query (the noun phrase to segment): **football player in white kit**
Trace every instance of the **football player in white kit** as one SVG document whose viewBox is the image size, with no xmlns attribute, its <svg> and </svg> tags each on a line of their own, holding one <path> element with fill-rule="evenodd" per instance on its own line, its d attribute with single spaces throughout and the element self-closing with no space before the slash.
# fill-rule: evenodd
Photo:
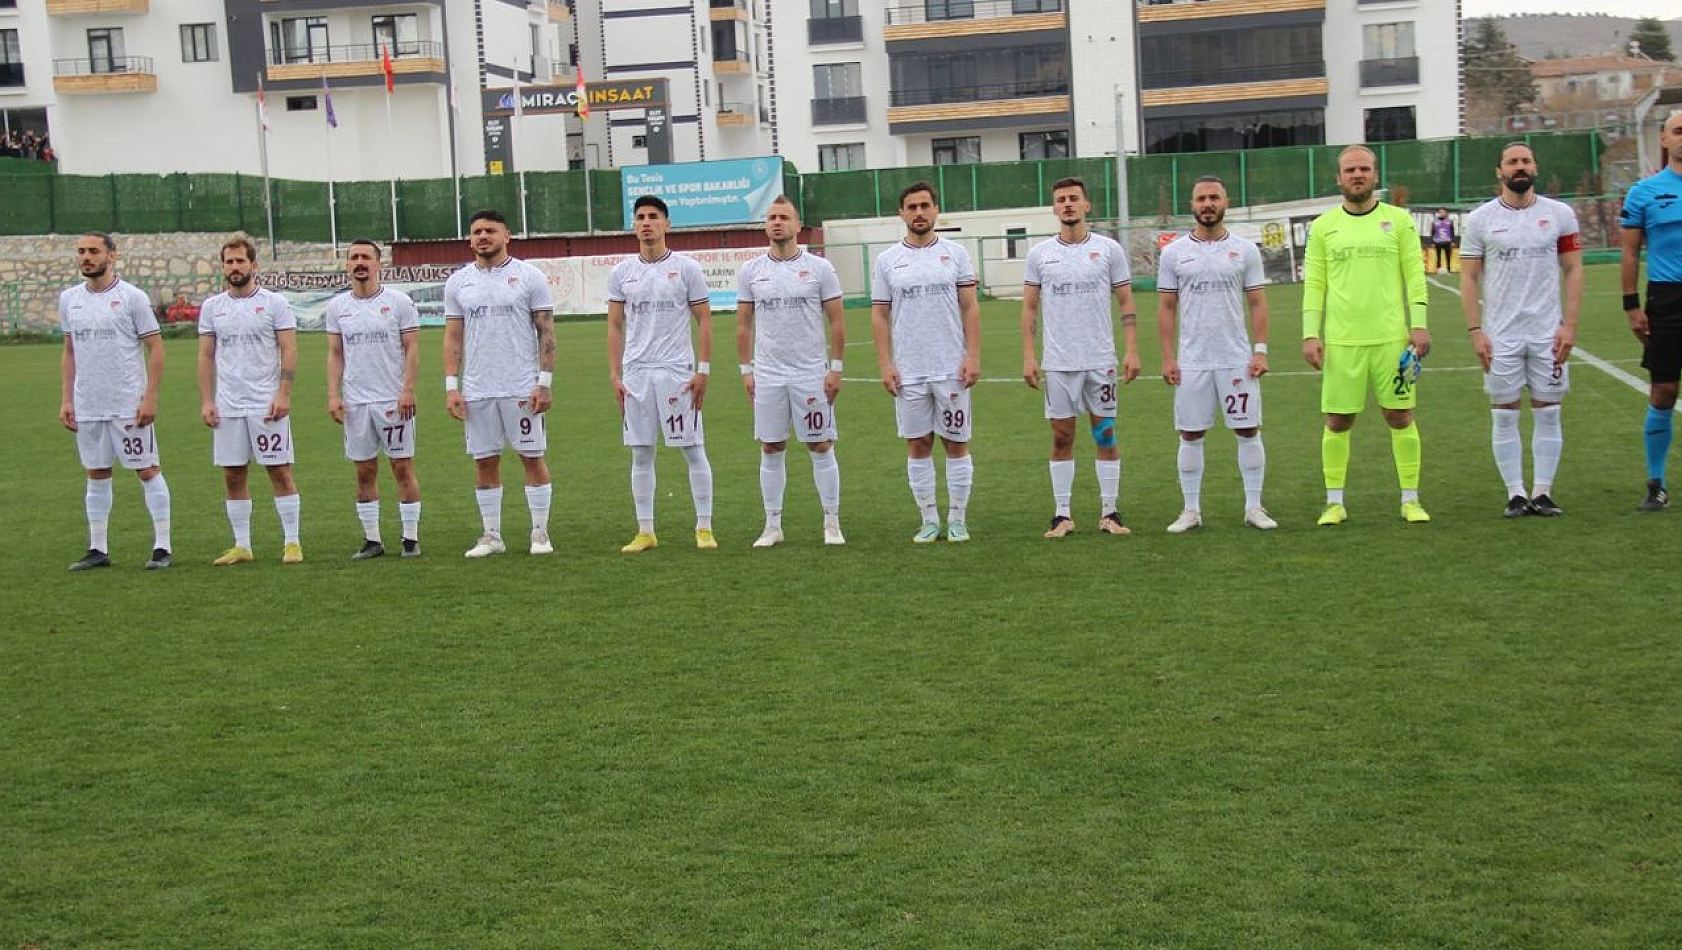
<svg viewBox="0 0 1682 950">
<path fill-rule="evenodd" d="M 786 479 L 786 451 L 791 425 L 797 439 L 808 447 L 823 515 L 824 544 L 845 544 L 839 524 L 840 475 L 833 448 L 836 437 L 835 404 L 842 382 L 845 325 L 841 286 L 833 264 L 797 245 L 801 222 L 797 209 L 786 196 L 778 196 L 767 211 L 765 227 L 771 245 L 767 253 L 744 264 L 739 273 L 736 338 L 742 380 L 754 412 L 755 437 L 762 443 L 760 479 L 766 522 L 755 548 L 771 547 L 783 541 L 781 519 Z"/>
<path fill-rule="evenodd" d="M 475 259 L 449 276 L 444 291 L 446 406 L 450 415 L 464 424 L 467 451 L 476 464 L 476 500 L 482 520 L 482 536 L 463 556 L 475 559 L 503 553 L 501 456 L 505 447 L 512 448 L 522 463 L 530 524 L 530 554 L 547 555 L 554 551 L 547 529 L 552 499 L 551 477 L 546 461 L 545 414 L 550 407 L 556 347 L 552 320 L 553 303 L 546 277 L 533 266 L 508 254 L 510 234 L 503 214 L 487 208 L 471 215 L 469 240 Z"/>
<path fill-rule="evenodd" d="M 1260 252 L 1254 243 L 1234 236 L 1223 226 L 1228 200 L 1224 184 L 1217 176 L 1203 176 L 1194 183 L 1191 204 L 1196 223 L 1192 231 L 1167 245 L 1160 253 L 1158 283 L 1158 330 L 1162 353 L 1164 382 L 1175 388 L 1175 426 L 1179 430 L 1178 467 L 1183 497 L 1183 512 L 1166 530 L 1177 535 L 1201 526 L 1200 494 L 1204 467 L 1204 437 L 1218 410 L 1237 439 L 1237 456 L 1245 497 L 1243 524 L 1267 531 L 1278 526 L 1262 505 L 1266 455 L 1260 433 L 1262 418 L 1260 380 L 1267 372 L 1268 310 L 1264 291 L 1265 279 Z"/>
<path fill-rule="evenodd" d="M 1503 515 L 1509 518 L 1536 515 L 1550 518 L 1564 513 L 1550 496 L 1563 445 L 1559 406 L 1570 385 L 1567 360 L 1574 345 L 1583 289 L 1583 278 L 1578 221 L 1571 206 L 1536 193 L 1537 166 L 1531 146 L 1518 141 L 1503 148 L 1497 169 L 1501 195 L 1475 209 L 1464 221 L 1462 237 L 1462 305 L 1476 354 L 1485 371 L 1485 390 L 1492 402 L 1492 450 L 1509 498 Z M 1523 450 L 1519 424 L 1521 394 L 1528 388 L 1533 422 L 1533 487 L 1528 497 L 1524 491 Z"/>
<path fill-rule="evenodd" d="M 902 189 L 898 212 L 908 231 L 902 241 L 878 254 L 872 272 L 872 330 L 883 385 L 894 398 L 898 433 L 908 444 L 908 482 L 922 522 L 912 542 L 926 545 L 940 538 L 940 526 L 932 452 L 936 433 L 944 446 L 949 504 L 947 538 L 952 543 L 968 542 L 967 507 L 973 481 L 971 388 L 980 378 L 980 314 L 975 271 L 969 253 L 960 245 L 939 236 L 934 229 L 939 214 L 938 197 L 932 185 L 921 180 Z"/>
<path fill-rule="evenodd" d="M 381 286 L 381 249 L 373 240 L 362 238 L 349 243 L 346 264 L 352 287 L 334 297 L 325 308 L 325 327 L 328 338 L 328 414 L 344 427 L 345 455 L 354 462 L 356 475 L 356 511 L 366 539 L 352 559 L 361 560 L 383 556 L 378 485 L 378 454 L 385 452 L 398 488 L 402 529 L 401 550 L 403 558 L 419 556 L 420 492 L 413 462 L 416 440 L 416 391 L 419 363 L 419 322 L 417 310 L 406 293 Z"/>
<path fill-rule="evenodd" d="M 205 300 L 200 309 L 197 373 L 201 399 L 201 418 L 213 431 L 213 462 L 223 469 L 226 513 L 232 529 L 233 546 L 211 563 L 219 567 L 253 561 L 250 537 L 251 503 L 247 470 L 253 459 L 268 472 L 283 533 L 283 564 L 303 561 L 299 532 L 301 503 L 292 472 L 294 453 L 290 421 L 290 398 L 296 371 L 296 321 L 284 296 L 256 285 L 257 255 L 254 243 L 243 235 L 234 235 L 221 247 L 221 266 L 228 289 Z"/>
<path fill-rule="evenodd" d="M 59 299 L 60 325 L 64 338 L 61 366 L 62 397 L 58 420 L 76 436 L 79 455 L 87 477 L 84 500 L 90 540 L 87 553 L 68 568 L 73 571 L 109 566 L 108 527 L 113 495 L 112 477 L 115 463 L 137 473 L 154 527 L 154 545 L 146 570 L 162 569 L 171 566 L 170 493 L 161 471 L 153 427 L 165 356 L 155 316 L 145 293 L 115 275 L 116 243 L 106 232 L 88 232 L 77 241 L 76 254 L 83 281 L 63 291 Z"/>
<path fill-rule="evenodd" d="M 710 369 L 712 329 L 709 291 L 703 270 L 693 258 L 670 250 L 665 242 L 671 219 L 664 200 L 645 194 L 633 202 L 633 227 L 640 245 L 638 255 L 620 261 L 610 273 L 608 289 L 608 349 L 611 381 L 622 416 L 622 439 L 632 452 L 631 485 L 638 531 L 621 553 L 634 554 L 655 548 L 654 502 L 656 486 L 655 455 L 657 440 L 680 450 L 685 457 L 696 518 L 696 548 L 707 550 L 718 548 L 712 525 L 713 484 L 710 463 L 705 452 L 702 410 Z M 692 343 L 688 323 L 694 318 L 697 340 Z"/>
<path fill-rule="evenodd" d="M 1121 466 L 1115 424 L 1120 385 L 1132 382 L 1141 371 L 1137 345 L 1137 323 L 1126 251 L 1113 239 L 1091 233 L 1085 219 L 1091 208 L 1084 181 L 1070 176 L 1052 184 L 1052 209 L 1060 224 L 1058 236 L 1033 246 L 1026 259 L 1021 317 L 1024 381 L 1032 388 L 1044 390 L 1045 414 L 1052 428 L 1050 471 L 1055 511 L 1045 538 L 1061 538 L 1076 531 L 1071 515 L 1076 421 L 1081 412 L 1087 412 L 1096 449 L 1095 469 L 1100 489 L 1100 532 L 1122 536 L 1130 533 L 1117 508 Z M 1110 305 L 1112 295 L 1120 307 L 1125 354 L 1118 368 Z M 1044 361 L 1036 356 L 1035 329 L 1043 310 Z"/>
</svg>

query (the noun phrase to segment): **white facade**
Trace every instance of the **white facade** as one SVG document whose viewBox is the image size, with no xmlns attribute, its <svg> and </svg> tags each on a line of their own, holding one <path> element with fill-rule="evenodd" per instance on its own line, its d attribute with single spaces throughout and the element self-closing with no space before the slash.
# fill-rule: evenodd
<svg viewBox="0 0 1682 950">
<path fill-rule="evenodd" d="M 1358 2 L 1331 0 L 1327 3 L 1324 43 L 1329 90 L 1326 111 L 1326 138 L 1328 145 L 1366 141 L 1368 112 L 1379 109 L 1412 109 L 1415 126 L 1414 139 L 1451 138 L 1461 133 L 1461 73 L 1459 51 L 1459 0 L 1398 0 L 1394 2 Z M 1418 82 L 1390 85 L 1363 84 L 1362 63 L 1393 53 L 1396 59 L 1417 58 Z M 1412 40 L 1410 47 L 1385 47 L 1398 31 L 1390 27 L 1411 24 Z"/>
<path fill-rule="evenodd" d="M 5 39 L 8 50 L 14 42 L 20 62 L 16 64 L 8 63 L 8 81 L 0 87 L 0 113 L 31 112 L 48 107 L 52 101 L 52 58 L 48 44 L 46 16 L 43 5 L 25 2 L 10 8 L 0 8 L 0 30 L 8 33 Z M 0 136 L 8 130 L 22 131 L 8 124 L 0 126 Z"/>
</svg>

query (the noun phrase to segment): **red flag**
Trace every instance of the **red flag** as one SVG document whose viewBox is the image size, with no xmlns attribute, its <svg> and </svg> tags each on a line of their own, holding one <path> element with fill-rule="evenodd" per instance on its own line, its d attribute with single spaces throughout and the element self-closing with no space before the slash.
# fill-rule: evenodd
<svg viewBox="0 0 1682 950">
<path fill-rule="evenodd" d="M 580 66 L 577 73 L 575 89 L 575 107 L 576 115 L 583 120 L 590 117 L 590 108 L 587 96 L 585 76 Z"/>
<path fill-rule="evenodd" d="M 385 87 L 388 94 L 394 93 L 395 79 L 392 63 L 387 46 L 382 42 L 381 47 L 381 67 L 384 75 Z"/>
</svg>

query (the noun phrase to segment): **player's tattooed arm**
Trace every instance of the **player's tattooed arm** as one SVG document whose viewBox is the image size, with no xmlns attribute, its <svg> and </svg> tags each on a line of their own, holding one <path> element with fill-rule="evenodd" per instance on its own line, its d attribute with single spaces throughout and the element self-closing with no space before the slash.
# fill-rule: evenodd
<svg viewBox="0 0 1682 950">
<path fill-rule="evenodd" d="M 531 312 L 531 319 L 538 337 L 539 370 L 546 372 L 553 372 L 555 363 L 556 349 L 552 312 L 551 310 L 536 310 Z"/>
</svg>

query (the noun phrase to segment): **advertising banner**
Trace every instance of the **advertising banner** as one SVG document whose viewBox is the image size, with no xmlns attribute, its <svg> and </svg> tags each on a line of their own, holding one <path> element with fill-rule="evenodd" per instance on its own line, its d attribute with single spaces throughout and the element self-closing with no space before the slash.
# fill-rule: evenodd
<svg viewBox="0 0 1682 950">
<path fill-rule="evenodd" d="M 633 202 L 643 194 L 660 197 L 669 207 L 673 227 L 695 227 L 750 223 L 762 220 L 772 201 L 782 190 L 783 178 L 782 158 L 768 157 L 621 168 L 624 220 L 629 224 L 633 218 Z"/>
</svg>

